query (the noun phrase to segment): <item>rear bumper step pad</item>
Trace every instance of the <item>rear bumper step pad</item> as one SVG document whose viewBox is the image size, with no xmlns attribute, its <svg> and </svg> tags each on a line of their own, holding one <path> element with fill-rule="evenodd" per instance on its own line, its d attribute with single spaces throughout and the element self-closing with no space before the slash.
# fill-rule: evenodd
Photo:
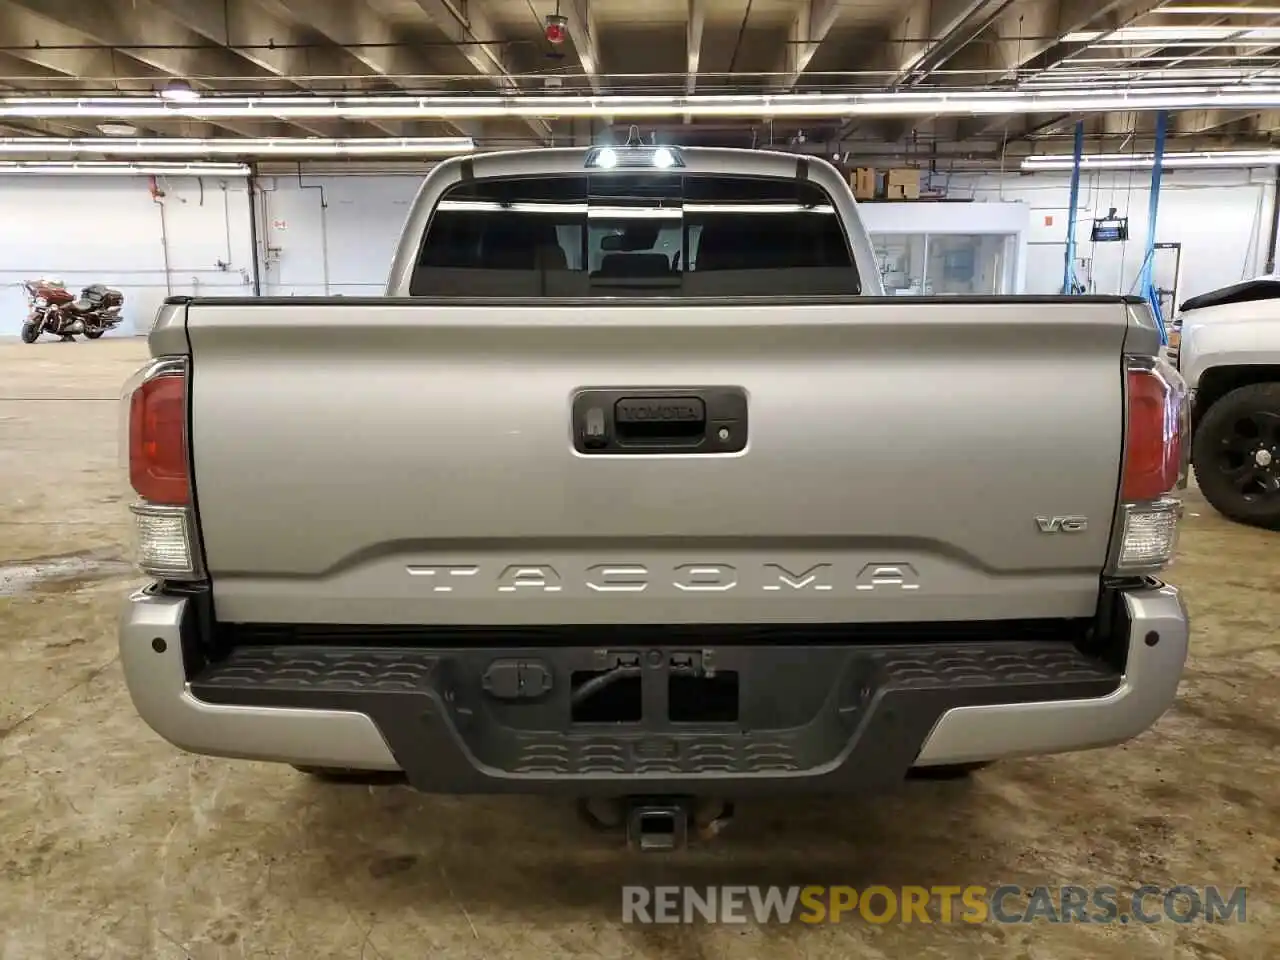
<svg viewBox="0 0 1280 960">
<path fill-rule="evenodd" d="M 468 792 L 502 784 L 577 787 L 573 780 L 643 779 L 645 792 L 680 792 L 690 786 L 668 778 L 699 780 L 801 778 L 835 790 L 850 789 L 863 780 L 902 779 L 927 736 L 944 712 L 955 707 L 1106 696 L 1120 686 L 1121 676 L 1064 643 L 1009 643 L 967 646 L 714 648 L 715 673 L 739 677 L 739 722 L 700 726 L 672 723 L 665 702 L 673 656 L 669 650 L 635 650 L 642 693 L 641 722 L 570 725 L 571 675 L 594 672 L 599 660 L 593 648 L 412 651 L 386 649 L 244 648 L 192 679 L 192 695 L 208 703 L 285 708 L 346 710 L 371 716 L 413 784 L 423 789 Z M 494 663 L 553 678 L 550 689 L 537 700 L 500 701 L 482 690 L 482 678 Z M 610 651 L 609 660 L 631 653 Z"/>
<path fill-rule="evenodd" d="M 875 646 L 713 646 L 710 665 L 715 676 L 738 675 L 731 723 L 673 723 L 671 674 L 706 673 L 706 649 L 589 647 L 417 650 L 403 648 L 272 646 L 242 648 L 188 680 L 181 657 L 183 634 L 195 628 L 182 599 L 140 591 L 127 604 L 121 638 L 126 677 L 140 713 L 163 737 L 194 752 L 328 766 L 404 770 L 411 784 L 426 791 L 465 793 L 529 792 L 739 795 L 784 790 L 847 792 L 899 782 L 911 766 L 964 762 L 1100 746 L 1129 739 L 1152 724 L 1172 701 L 1186 654 L 1186 618 L 1173 588 L 1153 587 L 1127 593 L 1128 649 L 1124 675 L 1057 640 Z M 569 723 L 574 677 L 591 676 L 620 662 L 640 678 L 636 722 Z"/>
</svg>

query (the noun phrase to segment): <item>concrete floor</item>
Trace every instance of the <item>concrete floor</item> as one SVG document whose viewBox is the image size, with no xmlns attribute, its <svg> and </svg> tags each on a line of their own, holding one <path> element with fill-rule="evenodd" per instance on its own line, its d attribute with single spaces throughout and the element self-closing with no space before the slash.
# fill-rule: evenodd
<svg viewBox="0 0 1280 960">
<path fill-rule="evenodd" d="M 532 799 L 465 800 L 419 796 L 401 787 L 327 786 L 282 767 L 187 757 L 155 737 L 131 710 L 116 656 L 114 616 L 127 585 L 123 481 L 117 467 L 118 389 L 145 353 L 141 340 L 0 345 L 0 699 L 0 956 L 5 960 L 96 958 L 422 957 L 913 958 L 1248 960 L 1280 954 L 1280 680 L 1280 536 L 1228 524 L 1192 494 L 1181 555 L 1170 579 L 1185 588 L 1195 622 L 1192 659 L 1178 705 L 1150 732 L 1124 748 L 998 765 L 965 782 L 915 784 L 879 802 L 823 801 L 743 804 L 735 824 L 713 846 L 664 859 L 630 857 L 611 839 L 587 833 L 565 803 Z M 619 921 L 622 883 L 696 884 L 1064 884 L 1249 885 L 1248 923 L 1135 926 L 1021 925 L 871 925 L 856 919 L 828 926 L 623 926 Z M 42 558 L 37 577 L 21 564 Z"/>
</svg>

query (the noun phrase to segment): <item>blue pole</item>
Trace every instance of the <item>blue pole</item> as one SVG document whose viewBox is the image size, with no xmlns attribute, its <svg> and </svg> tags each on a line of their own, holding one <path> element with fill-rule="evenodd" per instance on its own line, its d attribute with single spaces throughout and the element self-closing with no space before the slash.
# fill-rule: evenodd
<svg viewBox="0 0 1280 960">
<path fill-rule="evenodd" d="M 1067 295 L 1074 294 L 1076 285 L 1075 267 L 1076 245 L 1076 224 L 1079 195 L 1080 172 L 1082 160 L 1084 136 L 1084 121 L 1078 121 L 1075 126 L 1073 163 L 1071 180 L 1064 268 L 1064 276 L 1062 294 Z"/>
<path fill-rule="evenodd" d="M 1162 180 L 1162 165 L 1166 136 L 1168 114 L 1166 110 L 1157 113 L 1153 162 L 1149 200 L 1148 223 L 1148 234 L 1141 275 L 1141 293 L 1151 306 L 1160 333 L 1162 345 L 1168 342 L 1158 294 L 1153 281 L 1153 264 L 1156 236 L 1160 189 Z"/>
</svg>

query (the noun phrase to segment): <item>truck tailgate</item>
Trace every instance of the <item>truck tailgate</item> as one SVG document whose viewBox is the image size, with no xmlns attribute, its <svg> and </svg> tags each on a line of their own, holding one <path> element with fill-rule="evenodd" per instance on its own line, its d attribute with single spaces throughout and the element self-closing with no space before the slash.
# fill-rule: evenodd
<svg viewBox="0 0 1280 960">
<path fill-rule="evenodd" d="M 1119 299 L 875 299 L 833 304 L 684 306 L 672 303 L 437 305 L 422 300 L 194 301 L 186 306 L 191 353 L 191 444 L 198 518 L 219 620 L 262 623 L 521 624 L 931 621 L 1089 616 L 1094 612 L 1115 509 L 1123 430 L 1121 359 L 1128 307 Z M 581 388 L 680 389 L 740 386 L 749 407 L 749 441 L 739 454 L 588 456 L 574 449 L 571 406 Z"/>
</svg>

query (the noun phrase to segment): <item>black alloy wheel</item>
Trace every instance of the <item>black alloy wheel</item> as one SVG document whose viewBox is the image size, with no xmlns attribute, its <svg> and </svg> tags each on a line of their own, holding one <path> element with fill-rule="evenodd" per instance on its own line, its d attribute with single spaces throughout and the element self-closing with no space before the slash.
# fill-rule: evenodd
<svg viewBox="0 0 1280 960">
<path fill-rule="evenodd" d="M 1270 529 L 1280 529 L 1280 383 L 1261 383 L 1237 388 L 1220 399 L 1209 408 L 1198 425 L 1193 442 L 1192 457 L 1197 482 L 1207 500 L 1226 517 L 1240 523 Z"/>
</svg>

